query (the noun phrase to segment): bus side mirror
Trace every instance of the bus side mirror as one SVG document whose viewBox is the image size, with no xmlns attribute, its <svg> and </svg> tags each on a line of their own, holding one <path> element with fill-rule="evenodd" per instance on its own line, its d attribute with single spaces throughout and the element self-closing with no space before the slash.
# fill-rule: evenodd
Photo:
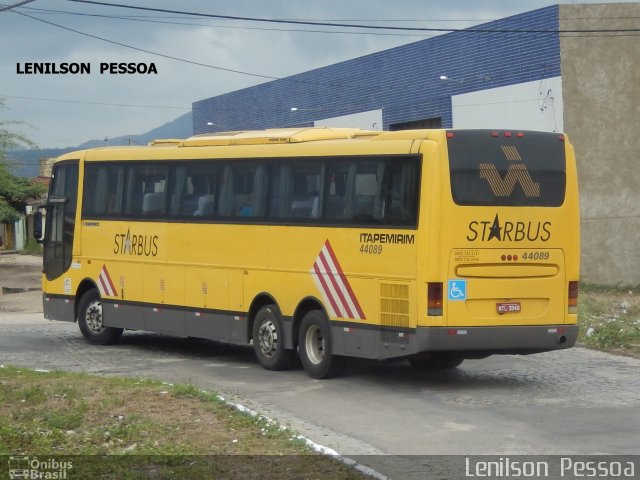
<svg viewBox="0 0 640 480">
<path fill-rule="evenodd" d="M 43 243 L 44 239 L 44 217 L 43 212 L 40 208 L 34 213 L 33 224 L 33 230 L 35 239 L 39 243 Z"/>
</svg>

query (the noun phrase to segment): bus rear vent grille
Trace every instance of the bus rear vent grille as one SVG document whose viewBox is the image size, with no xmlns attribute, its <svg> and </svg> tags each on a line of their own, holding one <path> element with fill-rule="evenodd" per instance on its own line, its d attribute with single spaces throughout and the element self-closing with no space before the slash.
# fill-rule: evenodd
<svg viewBox="0 0 640 480">
<path fill-rule="evenodd" d="M 381 324 L 386 326 L 403 327 L 410 327 L 409 308 L 409 285 L 403 284 L 380 283 L 380 314 Z"/>
</svg>

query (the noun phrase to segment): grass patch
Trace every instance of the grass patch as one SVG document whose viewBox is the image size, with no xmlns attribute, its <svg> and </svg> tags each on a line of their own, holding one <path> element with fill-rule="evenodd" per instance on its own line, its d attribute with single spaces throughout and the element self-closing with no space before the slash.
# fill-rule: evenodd
<svg viewBox="0 0 640 480">
<path fill-rule="evenodd" d="M 581 285 L 578 320 L 581 327 L 579 341 L 589 347 L 640 358 L 640 286 L 602 286 L 589 284 Z"/>
<path fill-rule="evenodd" d="M 20 252 L 20 254 L 27 255 L 43 255 L 43 249 L 42 245 L 38 243 L 33 239 L 29 238 L 26 243 L 25 247 Z"/>
<path fill-rule="evenodd" d="M 240 412 L 223 402 L 218 395 L 187 385 L 169 385 L 156 381 L 108 378 L 56 371 L 46 373 L 12 367 L 1 367 L 0 372 L 0 456 L 75 456 L 73 478 L 91 478 L 102 468 L 99 478 L 334 478 L 342 479 L 365 478 L 331 458 L 315 454 L 298 439 L 294 433 L 262 418 Z M 9 478 L 3 472 L 7 462 L 0 462 L 0 478 Z M 105 476 L 105 465 L 110 473 Z"/>
</svg>

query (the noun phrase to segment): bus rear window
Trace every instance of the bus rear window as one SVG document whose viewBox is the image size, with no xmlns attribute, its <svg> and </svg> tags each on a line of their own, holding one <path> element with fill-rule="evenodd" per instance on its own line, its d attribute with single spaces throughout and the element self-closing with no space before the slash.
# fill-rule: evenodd
<svg viewBox="0 0 640 480">
<path fill-rule="evenodd" d="M 498 206 L 540 206 L 555 207 L 564 203 L 566 176 L 565 145 L 558 134 L 526 131 L 522 132 L 512 132 L 480 130 L 448 131 L 448 149 L 453 199 L 457 205 Z"/>
</svg>

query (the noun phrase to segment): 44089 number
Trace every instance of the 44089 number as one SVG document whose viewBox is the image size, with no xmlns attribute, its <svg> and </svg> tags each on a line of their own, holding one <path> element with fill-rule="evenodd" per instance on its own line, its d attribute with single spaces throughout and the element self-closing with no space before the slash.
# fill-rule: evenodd
<svg viewBox="0 0 640 480">
<path fill-rule="evenodd" d="M 377 244 L 361 244 L 360 251 L 360 253 L 365 254 L 372 254 L 377 255 L 382 254 L 383 250 L 383 245 Z"/>
<path fill-rule="evenodd" d="M 536 251 L 534 252 L 525 252 L 521 257 L 523 261 L 530 261 L 549 260 L 550 258 L 550 252 L 546 251 Z"/>
</svg>

